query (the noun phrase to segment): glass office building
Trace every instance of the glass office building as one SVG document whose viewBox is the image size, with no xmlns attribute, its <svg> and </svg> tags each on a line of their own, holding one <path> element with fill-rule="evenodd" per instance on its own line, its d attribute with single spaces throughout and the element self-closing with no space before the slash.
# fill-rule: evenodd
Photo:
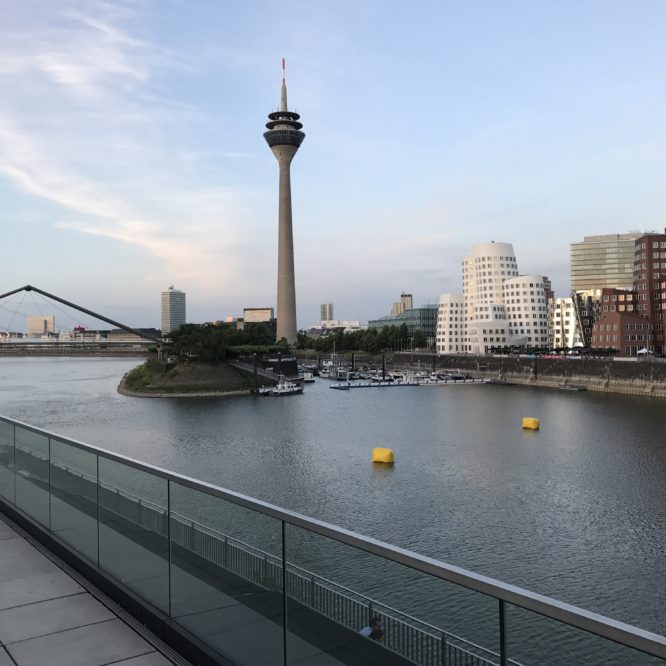
<svg viewBox="0 0 666 666">
<path fill-rule="evenodd" d="M 633 284 L 634 256 L 634 249 L 635 240 L 640 237 L 643 233 L 627 233 L 584 237 L 582 242 L 572 243 L 570 249 L 571 291 L 608 288 L 625 289 L 631 289 Z"/>
<path fill-rule="evenodd" d="M 427 339 L 429 344 L 433 345 L 436 335 L 438 308 L 438 304 L 426 304 L 420 307 L 409 309 L 396 316 L 389 316 L 374 320 L 368 321 L 368 328 L 373 328 L 381 330 L 384 326 L 400 326 L 406 324 L 409 336 L 413 336 L 417 330 L 421 330 Z"/>
</svg>

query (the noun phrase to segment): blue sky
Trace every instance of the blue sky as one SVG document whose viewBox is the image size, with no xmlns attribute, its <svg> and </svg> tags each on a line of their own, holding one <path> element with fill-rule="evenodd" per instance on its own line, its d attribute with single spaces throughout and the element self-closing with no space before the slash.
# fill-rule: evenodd
<svg viewBox="0 0 666 666">
<path fill-rule="evenodd" d="M 560 296 L 568 292 L 568 245 L 586 235 L 666 227 L 666 3 L 660 0 L 610 1 L 335 2 L 261 2 L 166 0 L 123 2 L 16 0 L 5 3 L 0 31 L 0 207 L 3 255 L 0 271 L 2 292 L 30 283 L 135 326 L 159 325 L 159 292 L 171 284 L 188 292 L 188 320 L 211 320 L 275 302 L 277 242 L 277 165 L 262 137 L 267 114 L 279 103 L 280 57 L 286 57 L 290 106 L 302 114 L 306 139 L 292 167 L 298 322 L 303 326 L 317 321 L 321 302 L 334 302 L 336 317 L 365 320 L 385 315 L 402 289 L 413 293 L 416 304 L 435 301 L 442 291 L 460 291 L 460 262 L 474 242 L 512 241 L 521 271 L 549 274 Z"/>
</svg>

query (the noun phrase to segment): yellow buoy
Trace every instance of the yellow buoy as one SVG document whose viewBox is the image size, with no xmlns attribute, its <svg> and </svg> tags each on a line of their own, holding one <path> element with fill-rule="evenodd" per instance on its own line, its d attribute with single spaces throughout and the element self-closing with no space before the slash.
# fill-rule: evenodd
<svg viewBox="0 0 666 666">
<path fill-rule="evenodd" d="M 522 420 L 522 428 L 525 429 L 538 430 L 540 426 L 540 422 L 539 419 L 531 417 L 524 417 Z"/>
<path fill-rule="evenodd" d="M 394 453 L 392 449 L 384 448 L 374 448 L 372 455 L 372 462 L 383 463 L 387 463 L 391 464 L 394 463 Z"/>
</svg>

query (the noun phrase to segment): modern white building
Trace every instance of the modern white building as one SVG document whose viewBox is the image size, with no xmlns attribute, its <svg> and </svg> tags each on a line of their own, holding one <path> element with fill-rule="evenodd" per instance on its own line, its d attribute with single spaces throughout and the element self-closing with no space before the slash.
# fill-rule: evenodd
<svg viewBox="0 0 666 666">
<path fill-rule="evenodd" d="M 186 323 L 186 296 L 185 292 L 176 289 L 170 285 L 169 289 L 161 293 L 161 331 L 163 335 L 176 330 Z"/>
<path fill-rule="evenodd" d="M 492 347 L 521 343 L 510 339 L 509 325 L 504 304 L 503 284 L 505 280 L 519 275 L 514 250 L 512 244 L 491 242 L 478 244 L 472 246 L 472 254 L 463 261 L 463 291 L 466 313 L 466 328 L 463 340 L 463 351 L 476 354 L 485 353 Z"/>
<path fill-rule="evenodd" d="M 446 293 L 441 295 L 439 305 L 435 345 L 437 354 L 449 354 L 460 353 L 462 351 L 462 339 L 464 335 L 465 319 L 465 305 L 463 296 L 459 294 Z"/>
<path fill-rule="evenodd" d="M 569 297 L 562 297 L 560 298 L 554 298 L 549 305 L 549 345 L 553 348 L 571 348 L 584 346 L 584 344 L 575 310 L 573 298 Z"/>
<path fill-rule="evenodd" d="M 454 353 L 486 354 L 494 347 L 517 346 L 540 347 L 548 345 L 548 309 L 547 298 L 548 280 L 542 276 L 533 274 L 520 276 L 512 244 L 491 242 L 473 245 L 471 256 L 462 261 L 463 295 L 445 293 L 440 297 L 436 342 L 437 352 L 441 354 Z"/>
<path fill-rule="evenodd" d="M 529 274 L 513 278 L 506 281 L 503 286 L 504 298 L 507 318 L 509 322 L 509 334 L 514 341 L 510 344 L 532 347 L 547 347 L 549 343 L 548 318 L 548 305 L 546 295 L 546 286 L 543 275 Z"/>
</svg>

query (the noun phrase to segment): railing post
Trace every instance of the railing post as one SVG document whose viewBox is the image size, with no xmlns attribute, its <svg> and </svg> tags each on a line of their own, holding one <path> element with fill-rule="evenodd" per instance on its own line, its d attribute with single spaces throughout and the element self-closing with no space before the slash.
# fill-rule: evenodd
<svg viewBox="0 0 666 666">
<path fill-rule="evenodd" d="M 508 662 L 507 655 L 506 617 L 505 604 L 503 599 L 499 599 L 499 619 L 500 641 L 500 666 L 507 666 Z"/>
<path fill-rule="evenodd" d="M 445 634 L 440 634 L 440 666 L 446 666 L 447 662 L 447 643 Z"/>
<path fill-rule="evenodd" d="M 283 662 L 284 666 L 288 665 L 287 656 L 287 571 L 286 548 L 286 525 L 283 519 L 281 522 L 282 544 L 282 575 L 283 627 Z"/>
<path fill-rule="evenodd" d="M 225 536 L 223 546 L 223 564 L 224 568 L 228 568 L 228 538 L 229 537 Z"/>
<path fill-rule="evenodd" d="M 52 530 L 52 500 L 51 477 L 51 439 L 49 436 L 48 441 L 48 503 L 49 501 L 48 510 L 48 527 L 50 533 Z"/>
<path fill-rule="evenodd" d="M 314 608 L 315 606 L 315 577 L 313 574 L 310 578 L 310 597 L 309 602 L 311 607 Z"/>
<path fill-rule="evenodd" d="M 170 512 L 171 504 L 171 481 L 167 478 L 167 509 L 166 514 L 167 520 L 167 524 L 168 560 L 168 613 L 169 617 L 172 617 L 172 551 L 171 528 L 171 510 Z"/>
<path fill-rule="evenodd" d="M 96 454 L 96 521 L 97 533 L 96 537 L 97 545 L 97 566 L 100 567 L 100 491 L 99 464 L 99 454 Z"/>
</svg>

